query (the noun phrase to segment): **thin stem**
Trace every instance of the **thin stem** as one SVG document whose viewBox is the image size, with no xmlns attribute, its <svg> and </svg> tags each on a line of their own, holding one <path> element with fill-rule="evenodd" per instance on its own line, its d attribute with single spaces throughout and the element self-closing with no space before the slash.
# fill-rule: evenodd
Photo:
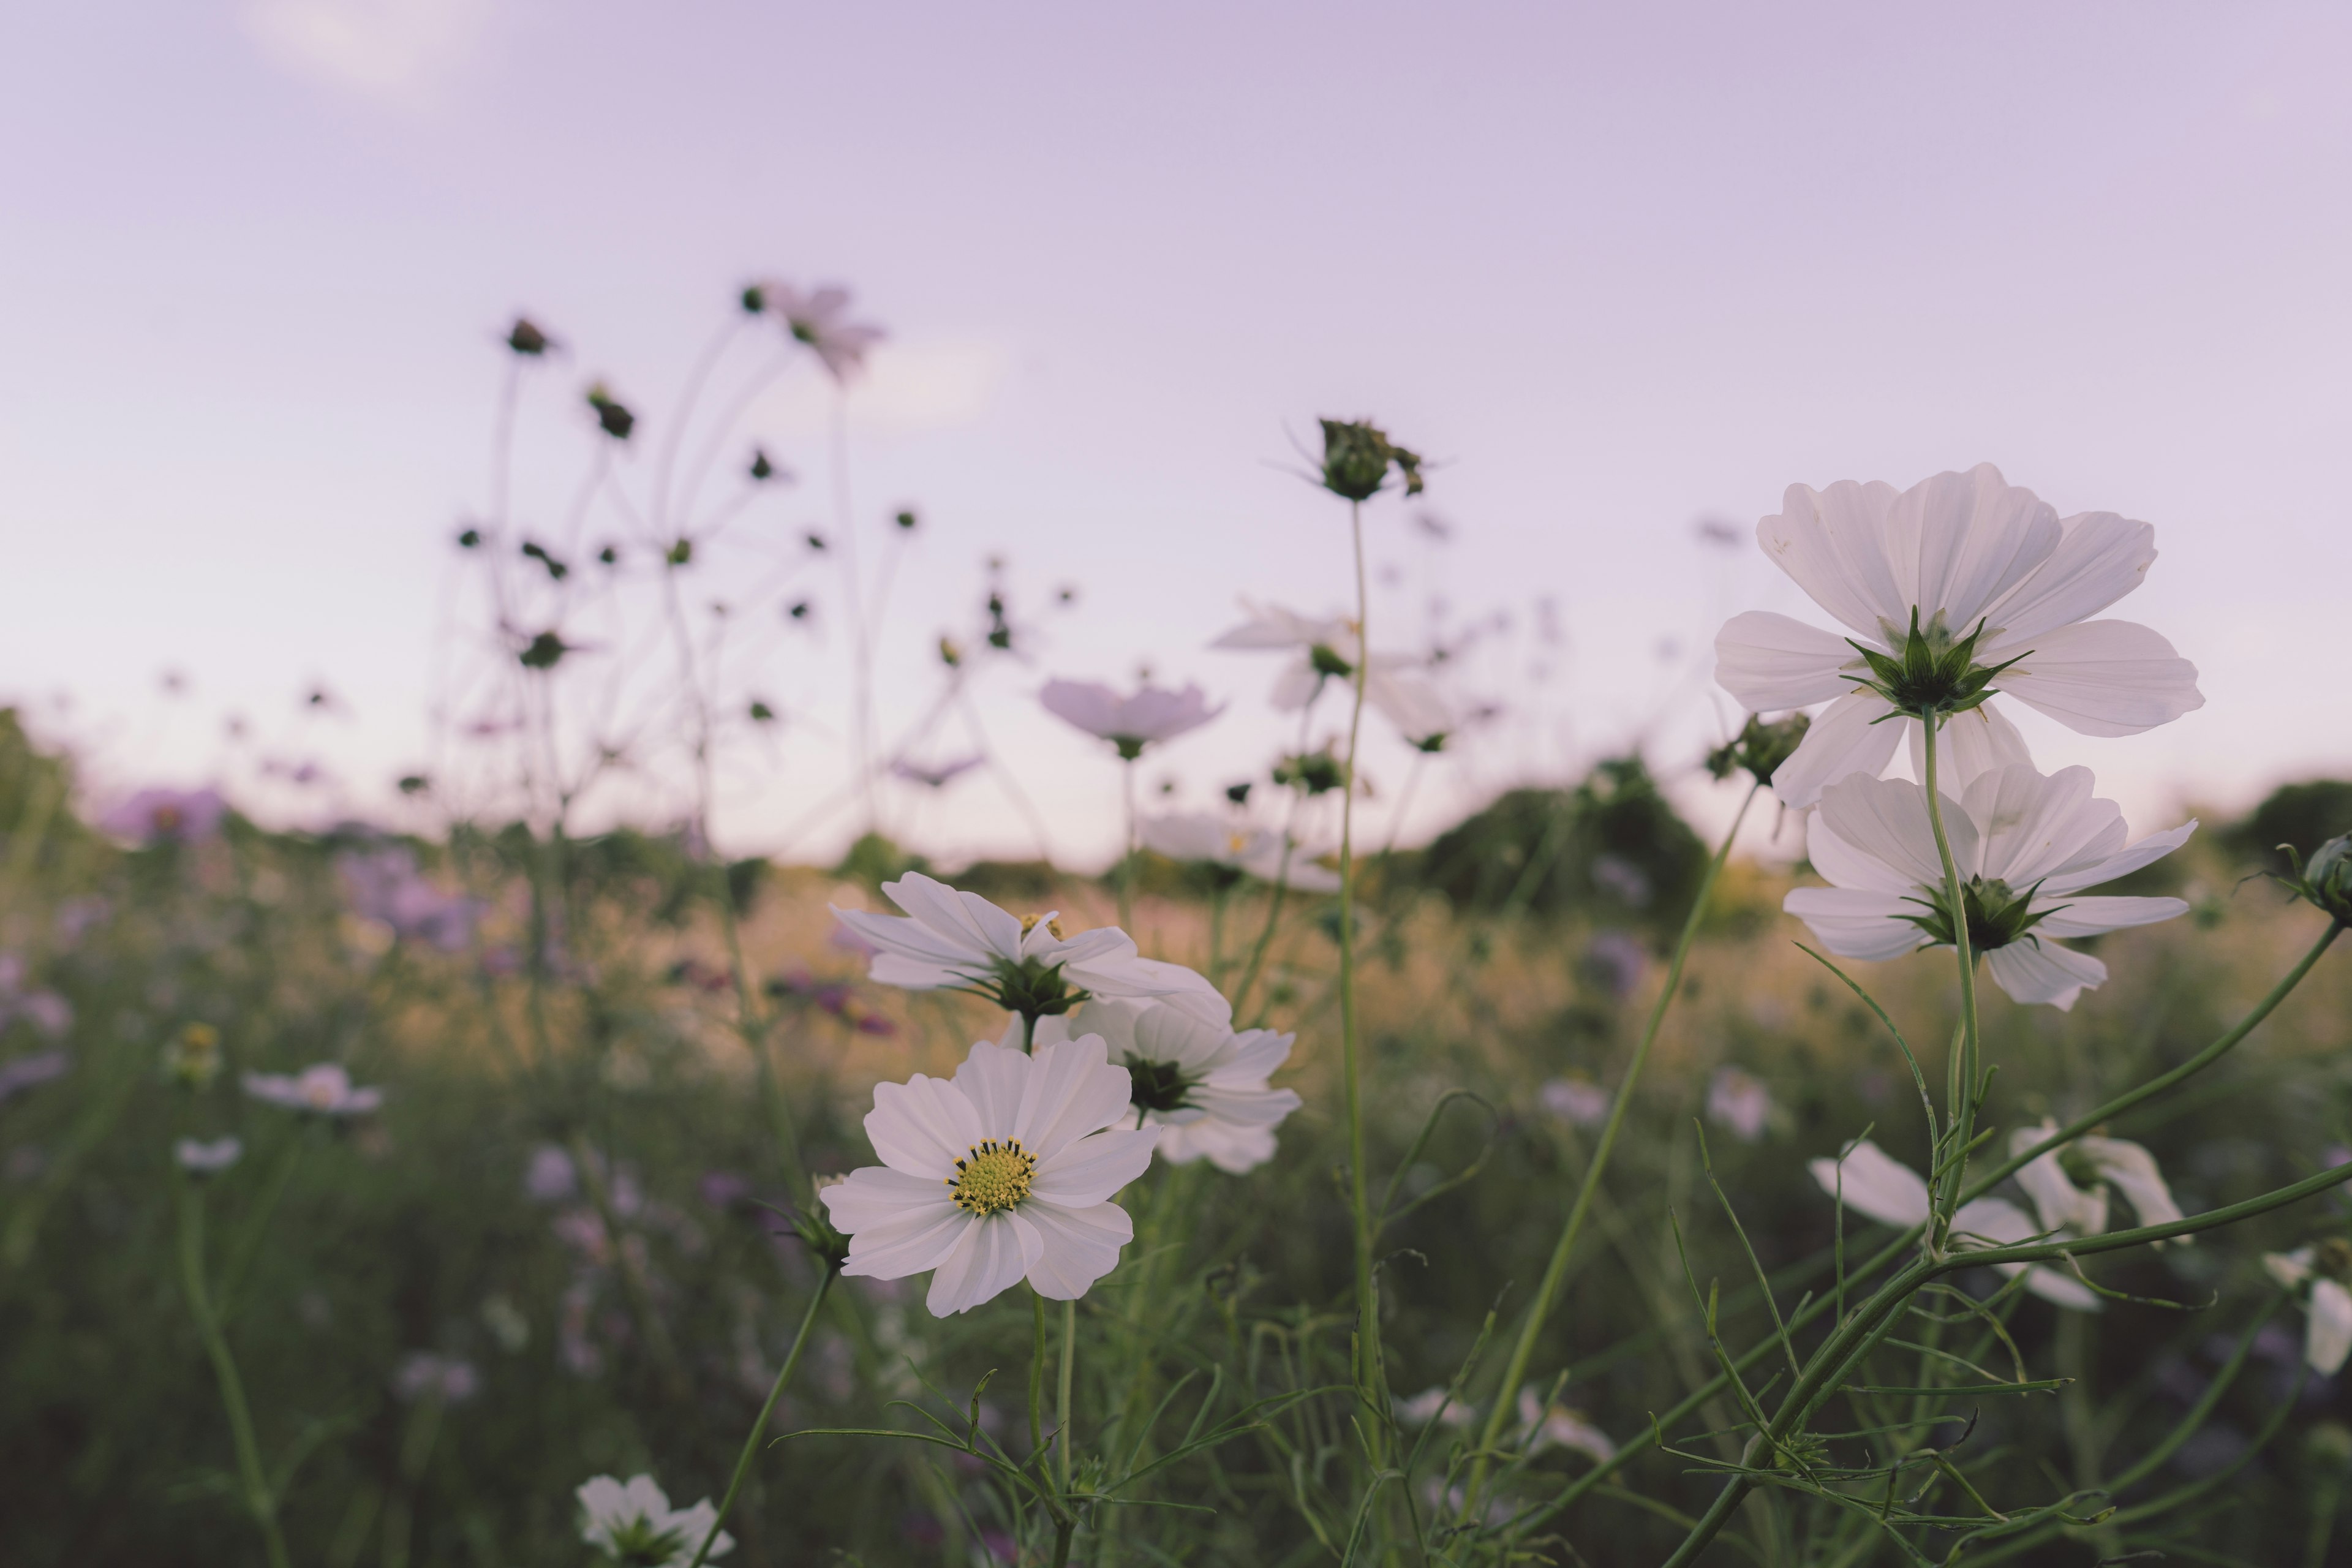
<svg viewBox="0 0 2352 1568">
<path fill-rule="evenodd" d="M 1070 1488 L 1072 1452 L 1072 1402 L 1076 1331 L 1076 1300 L 1072 1299 L 1065 1302 L 1062 1342 L 1058 1385 L 1058 1428 L 1056 1441 L 1057 1481 L 1066 1510 Z"/>
<path fill-rule="evenodd" d="M 230 1426 L 247 1506 L 261 1532 L 271 1568 L 289 1568 L 289 1560 L 276 1515 L 276 1501 L 267 1479 L 239 1373 L 209 1298 L 203 1262 L 204 1209 L 201 1193 L 184 1179 L 181 1189 L 179 1249 L 184 1285 L 193 1316 L 213 1367 Z"/>
<path fill-rule="evenodd" d="M 1033 1287 L 1031 1290 L 1033 1308 L 1034 1340 L 1028 1394 L 1031 1452 L 1033 1457 L 1043 1449 L 1043 1390 L 1046 1352 L 1046 1329 L 1044 1299 Z"/>
<path fill-rule="evenodd" d="M 808 1342 L 815 1318 L 836 1274 L 827 1264 L 808 1303 L 784 1362 L 746 1438 L 732 1476 L 709 1530 L 688 1568 L 700 1568 L 708 1557 L 745 1481 L 770 1416 L 792 1376 Z"/>
<path fill-rule="evenodd" d="M 607 1183 L 585 1134 L 575 1131 L 570 1141 L 575 1168 L 601 1220 L 614 1260 L 642 1338 L 652 1352 L 667 1392 L 680 1402 L 690 1396 L 690 1384 L 635 1254 L 627 1247 Z"/>
<path fill-rule="evenodd" d="M 1750 786 L 1700 881 L 1674 952 L 1664 982 L 1612 1104 L 1608 1118 L 1504 1372 L 1466 1488 L 1461 1520 L 1473 1518 L 1490 1467 L 1487 1456 L 1496 1449 L 1510 1414 L 1510 1398 L 1526 1375 L 1539 1335 L 1563 1286 L 1566 1271 L 1633 1100 L 1647 1057 L 1680 985 L 1681 977 L 1714 887 L 1747 815 L 1762 786 L 1760 781 Z"/>
<path fill-rule="evenodd" d="M 836 384 L 833 411 L 833 491 L 845 573 L 853 654 L 852 726 L 854 763 L 857 783 L 866 808 L 866 831 L 879 832 L 879 808 L 872 752 L 872 659 L 863 582 L 857 562 L 856 524 L 849 481 L 846 391 Z"/>
<path fill-rule="evenodd" d="M 1357 603 L 1356 645 L 1347 755 L 1342 778 L 1339 948 L 1343 1093 L 1349 1143 L 1349 1191 L 1354 1231 L 1354 1257 L 1357 1307 L 1355 1374 L 1366 1437 L 1378 1466 L 1383 1446 L 1380 1438 L 1385 1415 L 1379 1339 L 1379 1308 L 1373 1276 L 1374 1238 L 1370 1206 L 1366 1147 L 1360 1098 L 1360 1038 L 1354 970 L 1356 867 L 1352 851 L 1352 826 L 1360 742 L 1369 667 L 1368 600 L 1360 502 L 1350 502 L 1350 522 Z"/>
<path fill-rule="evenodd" d="M 1924 789 L 1928 817 L 1944 874 L 1948 916 L 1958 965 L 1962 1037 L 1945 1114 L 1956 1152 L 1943 1184 L 1945 1198 L 1933 1219 L 1932 1246 L 1940 1248 L 1965 1182 L 1968 1150 L 1970 1142 L 1980 1061 L 1980 1038 L 1973 953 L 1962 884 L 1944 824 L 1938 784 L 1937 713 L 1932 709 L 1924 709 L 1920 716 L 1924 732 Z"/>
<path fill-rule="evenodd" d="M 1137 809 L 1134 758 L 1125 758 L 1122 763 L 1124 816 L 1124 833 L 1118 897 L 1120 928 L 1133 937 L 1133 903 L 1137 866 Z"/>
</svg>

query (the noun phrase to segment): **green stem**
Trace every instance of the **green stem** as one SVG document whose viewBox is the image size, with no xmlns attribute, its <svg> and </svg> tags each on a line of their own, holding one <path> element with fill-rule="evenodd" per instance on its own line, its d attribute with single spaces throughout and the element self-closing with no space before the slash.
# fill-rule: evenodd
<svg viewBox="0 0 2352 1568">
<path fill-rule="evenodd" d="M 615 1267 L 641 1335 L 653 1354 L 667 1394 L 682 1402 L 692 1392 L 682 1364 L 635 1258 L 625 1245 L 625 1239 L 606 1182 L 584 1133 L 574 1132 L 570 1142 L 576 1170 L 602 1221 Z"/>
<path fill-rule="evenodd" d="M 1070 1485 L 1072 1459 L 1072 1410 L 1076 1331 L 1076 1300 L 1072 1299 L 1065 1302 L 1062 1344 L 1058 1384 L 1058 1429 L 1056 1440 L 1057 1482 L 1066 1510 Z"/>
<path fill-rule="evenodd" d="M 815 1318 L 836 1274 L 829 1265 L 824 1268 L 802 1318 L 788 1353 L 743 1444 L 733 1473 L 710 1528 L 688 1568 L 701 1568 L 745 1482 L 767 1423 L 793 1374 L 807 1343 Z"/>
<path fill-rule="evenodd" d="M 1044 1298 L 1032 1288 L 1034 1338 L 1032 1363 L 1030 1373 L 1028 1405 L 1032 1456 L 1043 1450 L 1043 1393 L 1046 1350 L 1046 1330 Z"/>
<path fill-rule="evenodd" d="M 1748 812 L 1762 787 L 1760 781 L 1750 787 L 1701 879 L 1668 966 L 1664 980 L 1612 1102 L 1608 1118 L 1515 1344 L 1485 1427 L 1459 1518 L 1465 1522 L 1475 1516 L 1494 1452 L 1510 1415 L 1511 1397 L 1526 1375 L 1543 1327 L 1563 1285 L 1566 1271 L 1633 1101 L 1646 1059 L 1674 998 L 1679 992 L 1682 974 L 1713 889 Z"/>
<path fill-rule="evenodd" d="M 179 1250 L 184 1285 L 193 1316 L 211 1362 L 230 1426 L 246 1503 L 261 1532 L 271 1568 L 289 1568 L 289 1557 L 277 1519 L 276 1504 L 261 1458 L 239 1373 L 222 1332 L 206 1288 L 203 1258 L 204 1209 L 201 1193 L 184 1177 L 180 1195 Z"/>
<path fill-rule="evenodd" d="M 1137 866 L 1137 810 L 1135 788 L 1135 758 L 1125 758 L 1122 763 L 1124 817 L 1124 836 L 1118 890 L 1119 927 L 1133 938 L 1133 904 Z"/>
<path fill-rule="evenodd" d="M 1341 878 L 1339 931 L 1343 1096 L 1349 1143 L 1349 1193 L 1354 1233 L 1354 1264 L 1357 1311 L 1355 1375 L 1365 1436 L 1378 1468 L 1384 1447 L 1381 1436 L 1387 1417 L 1379 1341 L 1379 1306 L 1373 1276 L 1374 1238 L 1369 1194 L 1367 1159 L 1360 1096 L 1360 1040 L 1354 968 L 1356 868 L 1352 852 L 1352 823 L 1357 764 L 1370 658 L 1368 600 L 1360 502 L 1350 502 L 1350 523 L 1357 600 L 1356 644 L 1347 757 L 1342 774 Z"/>
<path fill-rule="evenodd" d="M 1928 817 L 1944 874 L 1948 917 L 1957 955 L 1960 991 L 1962 1041 L 1953 1069 L 1946 1120 L 1952 1131 L 1952 1148 L 1958 1152 L 1943 1181 L 1944 1201 L 1932 1219 L 1931 1246 L 1941 1248 L 1952 1215 L 1959 1205 L 1972 1131 L 1980 1055 L 1980 1039 L 1975 974 L 1975 955 L 1971 947 L 1963 888 L 1944 824 L 1938 782 L 1937 712 L 1930 707 L 1920 713 L 1924 734 L 1924 790 Z"/>
</svg>

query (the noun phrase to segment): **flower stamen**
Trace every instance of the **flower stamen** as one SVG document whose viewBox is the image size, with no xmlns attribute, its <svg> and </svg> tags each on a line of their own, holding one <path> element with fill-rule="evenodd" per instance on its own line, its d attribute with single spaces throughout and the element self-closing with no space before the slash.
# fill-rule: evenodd
<svg viewBox="0 0 2352 1568">
<path fill-rule="evenodd" d="M 945 1179 L 952 1193 L 952 1202 L 966 1212 L 982 1217 L 1012 1208 L 1028 1197 L 1037 1162 L 1017 1140 L 989 1141 L 971 1146 L 966 1158 L 956 1162 L 958 1175 Z"/>
</svg>

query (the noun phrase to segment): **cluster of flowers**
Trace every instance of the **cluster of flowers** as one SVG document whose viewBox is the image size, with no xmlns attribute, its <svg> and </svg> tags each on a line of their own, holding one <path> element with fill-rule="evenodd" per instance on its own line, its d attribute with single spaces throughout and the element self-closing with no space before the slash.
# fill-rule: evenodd
<svg viewBox="0 0 2352 1568">
<path fill-rule="evenodd" d="M 1292 1035 L 1234 1027 L 1229 1004 L 1207 979 L 1186 967 L 1145 958 L 1117 927 L 1066 934 L 1055 913 L 1017 917 L 975 895 L 912 873 L 883 888 L 904 916 L 835 909 L 835 916 L 872 952 L 871 978 L 895 986 L 960 991 L 989 998 L 1011 1015 L 1001 1039 L 977 1041 L 953 1076 L 877 1084 L 865 1127 L 880 1162 L 822 1186 L 831 1224 L 849 1238 L 845 1274 L 890 1279 L 929 1272 L 929 1310 L 942 1318 L 981 1305 L 1025 1278 L 1043 1297 L 1074 1300 L 1114 1268 L 1133 1227 L 1112 1196 L 1144 1173 L 1154 1152 L 1177 1163 L 1203 1159 L 1232 1174 L 1248 1171 L 1273 1156 L 1276 1127 L 1300 1103 L 1295 1092 L 1267 1084 L 1293 1046 Z"/>
</svg>

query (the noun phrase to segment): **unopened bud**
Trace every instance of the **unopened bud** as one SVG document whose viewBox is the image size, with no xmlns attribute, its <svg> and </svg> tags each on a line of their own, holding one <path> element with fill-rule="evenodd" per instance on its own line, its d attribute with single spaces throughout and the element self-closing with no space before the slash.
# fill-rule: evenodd
<svg viewBox="0 0 2352 1568">
<path fill-rule="evenodd" d="M 2352 925 L 2352 835 L 2342 835 L 2326 841 L 2296 868 L 2296 875 L 2280 879 L 2299 897 L 2313 904 L 2341 924 Z M 2291 846 L 2279 846 L 2294 864 L 2294 852 Z"/>
<path fill-rule="evenodd" d="M 505 341 L 509 350 L 520 356 L 542 357 L 552 345 L 551 341 L 544 331 L 527 318 L 517 317 Z"/>
<path fill-rule="evenodd" d="M 1368 421 L 1345 422 L 1319 419 L 1325 443 L 1321 479 L 1325 488 L 1354 502 L 1367 500 L 1382 489 L 1391 465 L 1403 478 L 1406 495 L 1418 495 L 1423 489 L 1418 455 L 1391 443 L 1383 432 Z"/>
<path fill-rule="evenodd" d="M 591 386 L 586 395 L 586 401 L 596 413 L 600 427 L 609 436 L 617 440 L 626 440 L 633 431 L 635 417 L 632 411 L 613 397 L 605 386 L 599 383 Z"/>
<path fill-rule="evenodd" d="M 1752 714 L 1738 736 L 1707 756 L 1706 766 L 1716 779 L 1725 779 L 1736 768 L 1747 770 L 1759 784 L 1769 785 L 1778 768 L 1792 755 L 1809 729 L 1811 719 L 1801 712 L 1769 723 Z"/>
</svg>

